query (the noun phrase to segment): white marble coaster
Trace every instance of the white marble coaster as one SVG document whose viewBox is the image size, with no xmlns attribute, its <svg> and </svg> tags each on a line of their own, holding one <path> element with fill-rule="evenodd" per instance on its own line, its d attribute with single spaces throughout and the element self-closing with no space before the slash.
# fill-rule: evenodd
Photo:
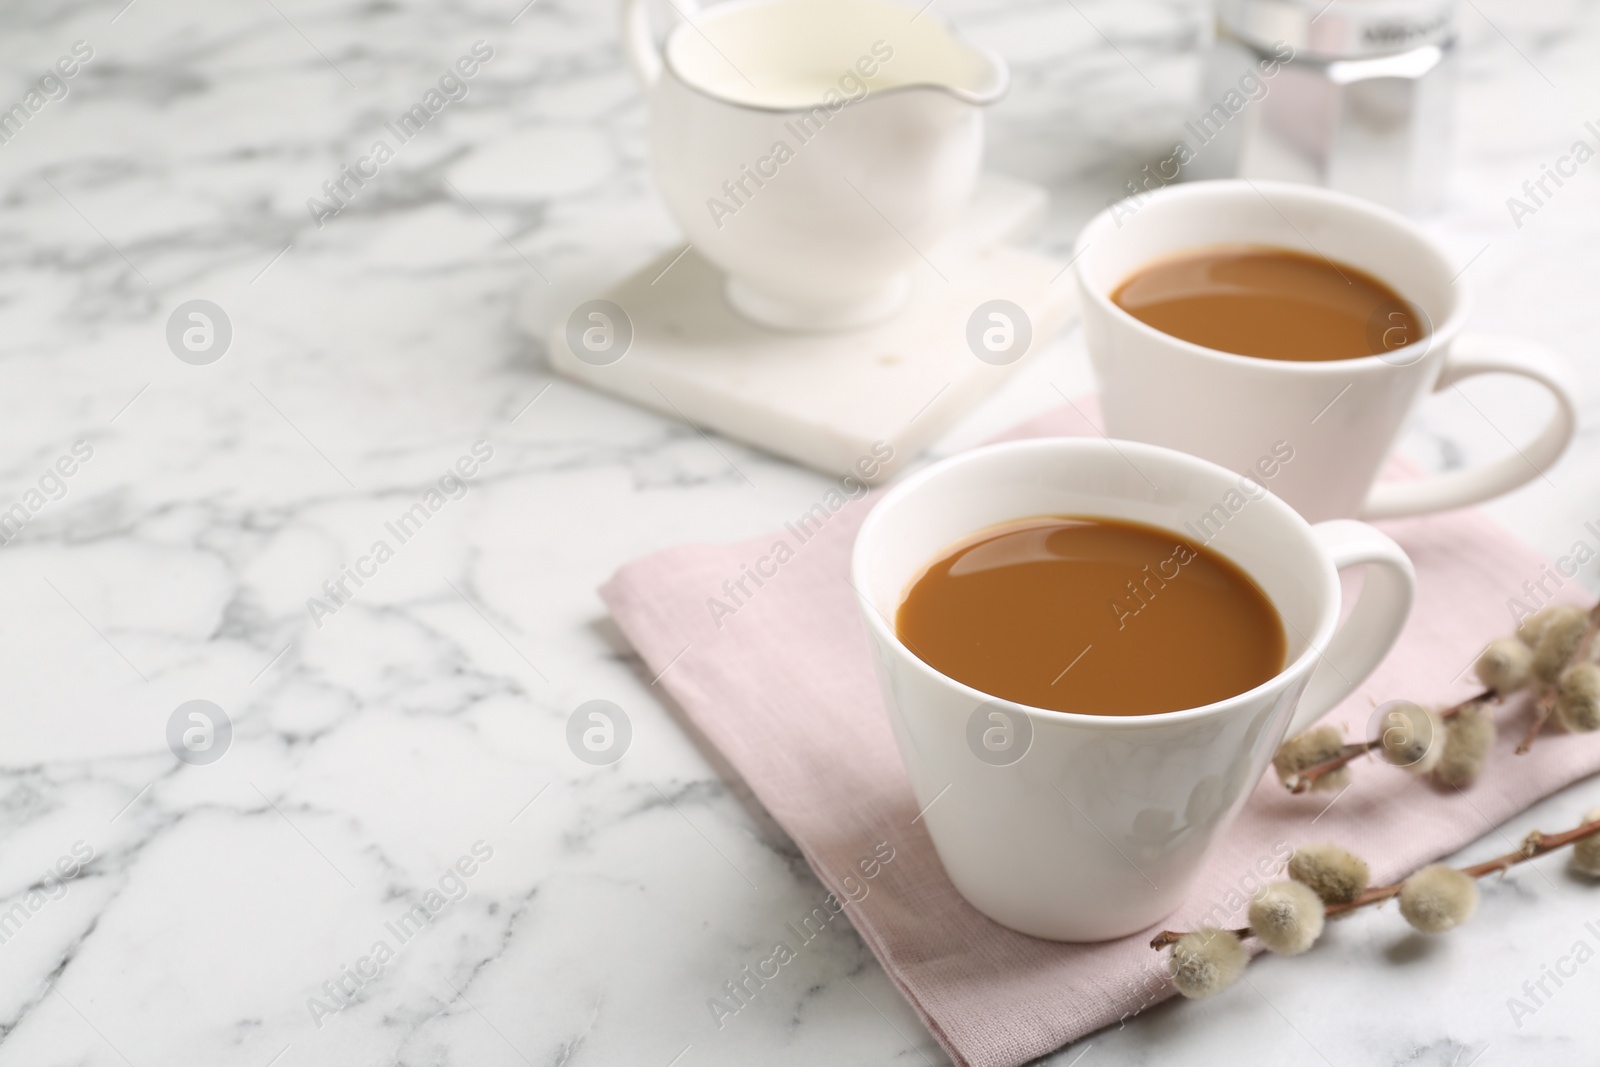
<svg viewBox="0 0 1600 1067">
<path fill-rule="evenodd" d="M 1042 219 L 1048 196 L 1038 185 L 986 175 L 967 218 L 918 265 L 909 304 L 893 320 L 854 333 L 792 334 L 769 331 L 738 316 L 722 297 L 723 275 L 691 249 L 674 262 L 674 249 L 597 296 L 625 310 L 632 334 L 624 356 L 606 364 L 605 346 L 623 340 L 620 334 L 605 335 L 608 319 L 591 319 L 584 304 L 563 315 L 549 332 L 550 363 L 564 376 L 833 475 L 853 472 L 878 481 L 912 458 L 999 384 L 1066 324 L 1076 305 L 1075 284 L 1060 260 L 1003 243 L 1029 235 Z M 1015 344 L 1023 329 L 1016 323 L 1010 352 L 1005 351 L 1005 325 L 982 314 L 980 331 L 996 327 L 985 362 L 969 343 L 969 323 L 980 306 L 1000 299 L 1023 309 L 1032 337 L 1024 350 Z M 579 359 L 569 341 L 569 319 L 595 327 L 598 348 Z"/>
</svg>

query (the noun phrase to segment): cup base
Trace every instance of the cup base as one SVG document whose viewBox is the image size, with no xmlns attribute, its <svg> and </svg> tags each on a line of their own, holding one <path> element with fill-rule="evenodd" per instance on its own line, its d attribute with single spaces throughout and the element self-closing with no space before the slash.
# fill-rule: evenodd
<svg viewBox="0 0 1600 1067">
<path fill-rule="evenodd" d="M 830 302 L 812 302 L 776 297 L 734 277 L 727 278 L 724 291 L 727 302 L 740 315 L 761 326 L 788 332 L 822 333 L 851 331 L 871 326 L 891 318 L 906 305 L 911 289 L 911 277 L 901 274 L 864 299 Z"/>
</svg>

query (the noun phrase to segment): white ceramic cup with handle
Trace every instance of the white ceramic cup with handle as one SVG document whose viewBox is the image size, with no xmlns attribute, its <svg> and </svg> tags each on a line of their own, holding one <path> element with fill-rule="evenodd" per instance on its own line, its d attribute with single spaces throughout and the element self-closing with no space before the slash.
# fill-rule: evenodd
<svg viewBox="0 0 1600 1067">
<path fill-rule="evenodd" d="M 1096 941 L 1127 935 L 1156 923 L 1179 906 L 1213 843 L 1233 820 L 1287 733 L 1302 729 L 1347 696 L 1388 653 L 1409 615 L 1415 574 L 1401 548 L 1377 530 L 1351 519 L 1314 525 L 1257 483 L 1207 461 L 1156 446 L 1104 439 L 1052 438 L 1000 444 L 960 454 L 916 473 L 887 492 L 866 519 L 855 541 L 851 572 L 892 726 L 924 822 L 948 876 L 967 901 L 995 921 L 1026 934 L 1063 941 Z M 1225 499 L 1242 501 L 1204 542 L 1246 572 L 1273 603 L 1287 636 L 1286 667 L 1250 691 L 1200 707 L 1130 717 L 1064 713 L 998 700 L 932 668 L 898 638 L 893 620 L 910 584 L 954 543 L 996 524 L 1041 515 L 1090 516 L 1139 522 L 1193 537 L 1187 526 Z M 1360 565 L 1367 569 L 1360 598 L 1342 625 L 1339 571 Z"/>
<path fill-rule="evenodd" d="M 1246 473 L 1271 442 L 1286 441 L 1295 453 L 1271 488 L 1312 521 L 1340 517 L 1379 519 L 1422 514 L 1480 503 L 1535 479 L 1562 454 L 1575 433 L 1579 393 L 1567 361 L 1531 341 L 1462 333 L 1470 309 L 1469 278 L 1431 238 L 1396 212 L 1348 195 L 1297 184 L 1227 180 L 1175 185 L 1106 209 L 1083 229 L 1074 252 L 1086 341 L 1097 379 L 1106 431 L 1110 436 L 1165 445 Z M 1379 279 L 1419 313 L 1429 332 L 1419 339 L 1394 334 L 1391 321 L 1381 316 L 1368 329 L 1379 355 L 1320 362 L 1272 360 L 1217 351 L 1159 332 L 1117 306 L 1111 298 L 1123 281 L 1163 257 L 1220 245 L 1253 245 L 1288 249 L 1355 267 Z M 1412 413 L 1428 395 L 1483 374 L 1511 374 L 1535 381 L 1554 397 L 1554 410 L 1540 433 L 1494 461 L 1414 480 L 1377 481 L 1380 469 Z"/>
</svg>

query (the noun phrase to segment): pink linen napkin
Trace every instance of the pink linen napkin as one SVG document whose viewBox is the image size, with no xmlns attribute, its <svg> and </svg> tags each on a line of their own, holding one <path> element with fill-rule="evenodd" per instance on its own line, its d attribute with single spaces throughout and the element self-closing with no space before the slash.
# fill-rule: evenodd
<svg viewBox="0 0 1600 1067">
<path fill-rule="evenodd" d="M 800 847 L 820 880 L 842 900 L 860 893 L 856 865 L 882 841 L 896 850 L 862 899 L 844 908 L 886 971 L 957 1065 L 1009 1067 L 1029 1061 L 1172 994 L 1159 955 L 1146 944 L 1156 929 L 1103 945 L 1067 945 L 1034 939 L 997 925 L 966 904 L 945 876 L 921 821 L 891 734 L 846 569 L 855 533 L 877 494 L 846 502 L 838 493 L 824 504 L 827 519 L 739 543 L 679 546 L 627 564 L 600 590 L 617 623 L 687 716 L 741 773 L 755 794 Z M 1369 861 L 1375 881 L 1387 882 L 1466 844 L 1536 800 L 1600 768 L 1600 745 L 1573 738 L 1548 737 L 1525 757 L 1512 756 L 1527 708 L 1500 711 L 1501 738 L 1487 773 L 1466 792 L 1440 789 L 1384 764 L 1361 763 L 1347 792 L 1289 796 L 1269 773 L 1214 853 L 1185 906 L 1161 926 L 1240 925 L 1249 895 L 1278 870 L 1294 846 L 1312 840 L 1338 841 Z M 1471 511 L 1383 524 L 1417 565 L 1418 597 L 1410 623 L 1391 657 L 1325 721 L 1341 724 L 1352 739 L 1368 737 L 1371 709 L 1387 699 L 1454 701 L 1474 691 L 1469 666 L 1487 641 L 1512 629 L 1511 597 L 1531 603 L 1523 584 L 1553 573 L 1542 557 L 1479 513 Z M 1078 405 L 1050 413 L 1010 432 L 1006 438 L 1097 433 Z M 729 595 L 762 556 L 765 575 Z M 1558 600 L 1579 599 L 1573 582 L 1557 590 Z M 794 554 L 779 565 L 775 545 L 782 540 Z M 1407 799 L 1402 822 L 1391 804 L 1403 792 Z"/>
</svg>

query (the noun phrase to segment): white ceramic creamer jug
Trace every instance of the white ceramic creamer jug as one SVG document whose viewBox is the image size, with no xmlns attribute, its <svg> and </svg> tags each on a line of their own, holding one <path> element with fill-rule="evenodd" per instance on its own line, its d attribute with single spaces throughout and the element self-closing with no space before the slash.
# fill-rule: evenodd
<svg viewBox="0 0 1600 1067">
<path fill-rule="evenodd" d="M 983 145 L 982 108 L 1004 96 L 1010 76 L 1002 60 L 961 40 L 932 15 L 886 0 L 731 0 L 702 11 L 674 0 L 683 17 L 656 51 L 644 0 L 623 0 L 623 24 L 630 60 L 651 95 L 651 140 L 655 181 L 695 250 L 728 273 L 727 298 L 742 315 L 765 325 L 788 330 L 846 330 L 880 321 L 898 311 L 910 289 L 910 269 L 937 243 L 971 198 L 979 174 Z"/>
</svg>

